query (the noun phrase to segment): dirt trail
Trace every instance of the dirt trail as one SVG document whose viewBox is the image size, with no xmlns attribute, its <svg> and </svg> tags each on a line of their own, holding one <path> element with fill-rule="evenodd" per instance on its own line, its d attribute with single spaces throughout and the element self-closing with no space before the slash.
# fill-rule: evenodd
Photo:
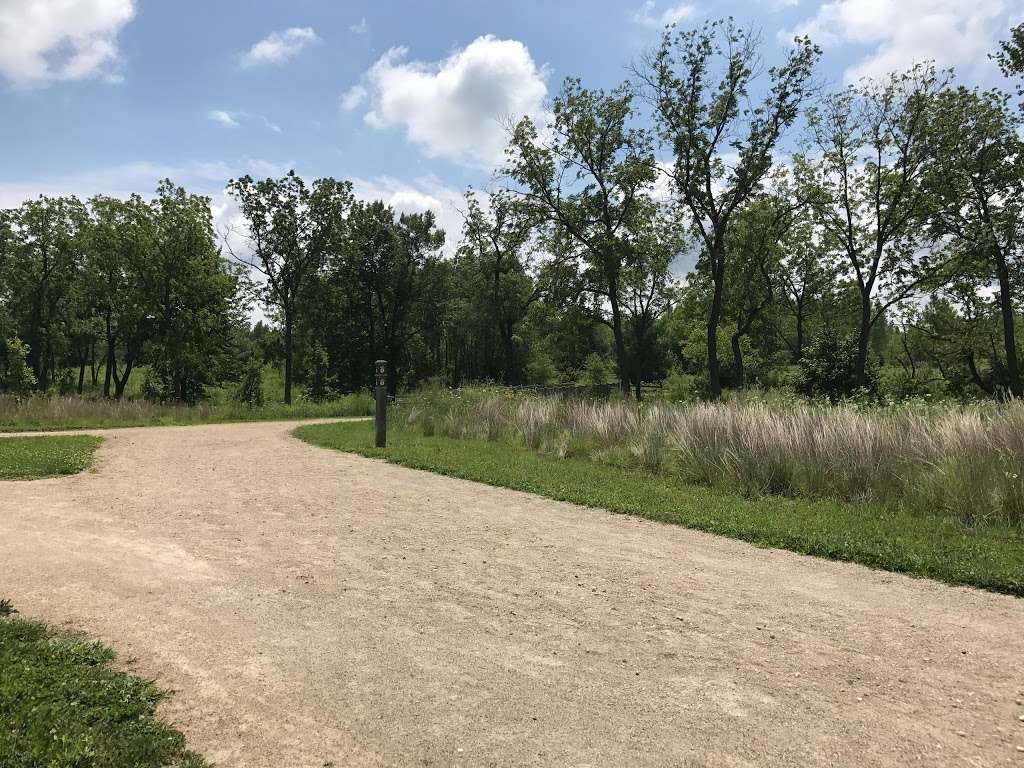
<svg viewBox="0 0 1024 768">
<path fill-rule="evenodd" d="M 53 480 L 0 483 L 0 591 L 26 614 L 83 628 L 136 660 L 133 669 L 179 691 L 164 713 L 187 732 L 191 745 L 222 766 L 480 765 L 851 766 L 1024 766 L 1024 658 L 1024 601 L 791 554 L 311 447 L 289 436 L 290 423 L 108 430 L 94 472 Z"/>
</svg>

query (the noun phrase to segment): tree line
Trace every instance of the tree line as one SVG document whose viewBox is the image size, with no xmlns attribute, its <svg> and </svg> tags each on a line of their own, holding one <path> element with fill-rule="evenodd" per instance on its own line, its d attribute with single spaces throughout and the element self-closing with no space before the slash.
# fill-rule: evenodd
<svg viewBox="0 0 1024 768">
<path fill-rule="evenodd" d="M 611 90 L 592 89 L 569 77 L 551 104 L 549 123 L 509 119 L 506 157 L 487 190 L 467 190 L 453 256 L 443 255 L 445 238 L 432 213 L 399 213 L 382 202 L 357 200 L 349 182 L 330 178 L 235 178 L 226 187 L 245 221 L 237 233 L 215 233 L 208 199 L 164 181 L 153 199 L 42 197 L 0 214 L 0 386 L 8 390 L 91 390 L 120 398 L 134 369 L 145 366 L 145 396 L 193 403 L 254 365 L 281 364 L 287 403 L 297 382 L 314 399 L 370 386 L 374 358 L 388 359 L 390 391 L 436 378 L 450 385 L 487 380 L 511 385 L 571 380 L 618 383 L 623 393 L 640 396 L 644 383 L 664 381 L 677 390 L 718 399 L 725 388 L 782 386 L 829 397 L 884 391 L 895 398 L 932 393 L 964 398 L 1023 395 L 1016 331 L 1021 299 L 1022 117 L 1018 93 L 970 87 L 928 64 L 828 92 L 815 75 L 821 51 L 808 39 L 798 37 L 778 65 L 764 67 L 760 35 L 728 18 L 693 29 L 666 28 L 656 49 L 632 65 L 632 78 Z M 1012 86 L 1024 71 L 1024 25 L 993 56 Z M 262 306 L 268 322 L 248 323 L 252 303 Z"/>
</svg>

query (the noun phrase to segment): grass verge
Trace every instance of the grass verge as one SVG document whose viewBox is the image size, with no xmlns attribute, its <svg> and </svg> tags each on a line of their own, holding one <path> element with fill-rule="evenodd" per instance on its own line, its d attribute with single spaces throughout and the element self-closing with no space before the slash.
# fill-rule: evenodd
<svg viewBox="0 0 1024 768">
<path fill-rule="evenodd" d="M 0 437 L 0 480 L 15 480 L 34 479 L 80 473 L 90 466 L 95 451 L 102 441 L 99 437 L 87 435 L 62 436 Z"/>
<path fill-rule="evenodd" d="M 0 764 L 6 768 L 156 768 L 169 765 L 178 768 L 202 768 L 209 764 L 185 749 L 183 734 L 155 717 L 156 706 L 169 694 L 152 683 L 111 668 L 114 651 L 73 633 L 53 628 L 41 622 L 1 615 L 9 612 L 9 605 L 0 600 Z"/>
<path fill-rule="evenodd" d="M 206 403 L 195 406 L 151 404 L 143 400 L 114 401 L 79 397 L 36 397 L 20 400 L 0 395 L 0 432 L 39 431 L 154 426 L 183 426 L 200 424 L 366 416 L 373 414 L 373 400 L 367 394 L 353 394 L 328 402 L 301 402 L 290 405 L 277 403 L 254 407 L 231 403 Z"/>
<path fill-rule="evenodd" d="M 315 445 L 387 460 L 396 464 L 541 495 L 545 497 L 679 525 L 771 547 L 905 573 L 1024 597 L 1024 537 L 1011 527 L 995 524 L 969 526 L 952 517 L 916 514 L 902 510 L 844 502 L 784 498 L 772 496 L 750 499 L 684 483 L 672 478 L 571 458 L 561 459 L 497 441 L 428 437 L 390 423 L 388 449 L 373 448 L 373 424 L 355 422 L 304 426 L 294 430 L 297 437 Z"/>
</svg>

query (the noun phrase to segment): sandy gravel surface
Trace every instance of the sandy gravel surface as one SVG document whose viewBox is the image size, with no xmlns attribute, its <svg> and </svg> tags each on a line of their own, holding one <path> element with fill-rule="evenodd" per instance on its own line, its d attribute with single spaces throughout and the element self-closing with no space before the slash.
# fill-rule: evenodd
<svg viewBox="0 0 1024 768">
<path fill-rule="evenodd" d="M 179 691 L 164 713 L 187 732 L 191 745 L 222 766 L 493 765 L 616 766 L 1024 766 L 1024 622 L 1024 601 L 795 555 L 315 448 L 289 437 L 290 423 L 109 430 L 94 472 L 53 480 L 0 483 L 0 591 L 25 613 L 82 628 L 136 659 L 133 669 Z"/>
</svg>

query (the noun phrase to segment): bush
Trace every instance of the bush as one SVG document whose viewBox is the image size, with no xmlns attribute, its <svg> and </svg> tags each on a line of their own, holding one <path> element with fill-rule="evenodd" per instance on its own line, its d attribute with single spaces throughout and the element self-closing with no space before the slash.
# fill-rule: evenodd
<svg viewBox="0 0 1024 768">
<path fill-rule="evenodd" d="M 596 353 L 592 353 L 585 361 L 583 370 L 579 379 L 579 383 L 589 385 L 597 385 L 606 384 L 615 380 L 615 367 L 612 361 L 606 356 Z"/>
<path fill-rule="evenodd" d="M 258 360 L 253 360 L 247 365 L 237 386 L 232 394 L 232 400 L 237 403 L 245 405 L 251 408 L 261 408 L 265 402 L 263 388 L 263 368 Z"/>
<path fill-rule="evenodd" d="M 22 397 L 30 395 L 37 382 L 34 374 L 26 362 L 29 348 L 16 336 L 5 341 L 3 375 L 0 381 L 3 390 L 18 397 Z"/>
<path fill-rule="evenodd" d="M 869 360 L 865 375 L 865 386 L 858 386 L 856 373 L 857 343 L 852 336 L 839 336 L 824 332 L 808 344 L 800 361 L 800 369 L 795 381 L 797 391 L 810 397 L 826 397 L 833 403 L 845 398 L 875 393 L 877 389 L 878 372 Z"/>
</svg>

